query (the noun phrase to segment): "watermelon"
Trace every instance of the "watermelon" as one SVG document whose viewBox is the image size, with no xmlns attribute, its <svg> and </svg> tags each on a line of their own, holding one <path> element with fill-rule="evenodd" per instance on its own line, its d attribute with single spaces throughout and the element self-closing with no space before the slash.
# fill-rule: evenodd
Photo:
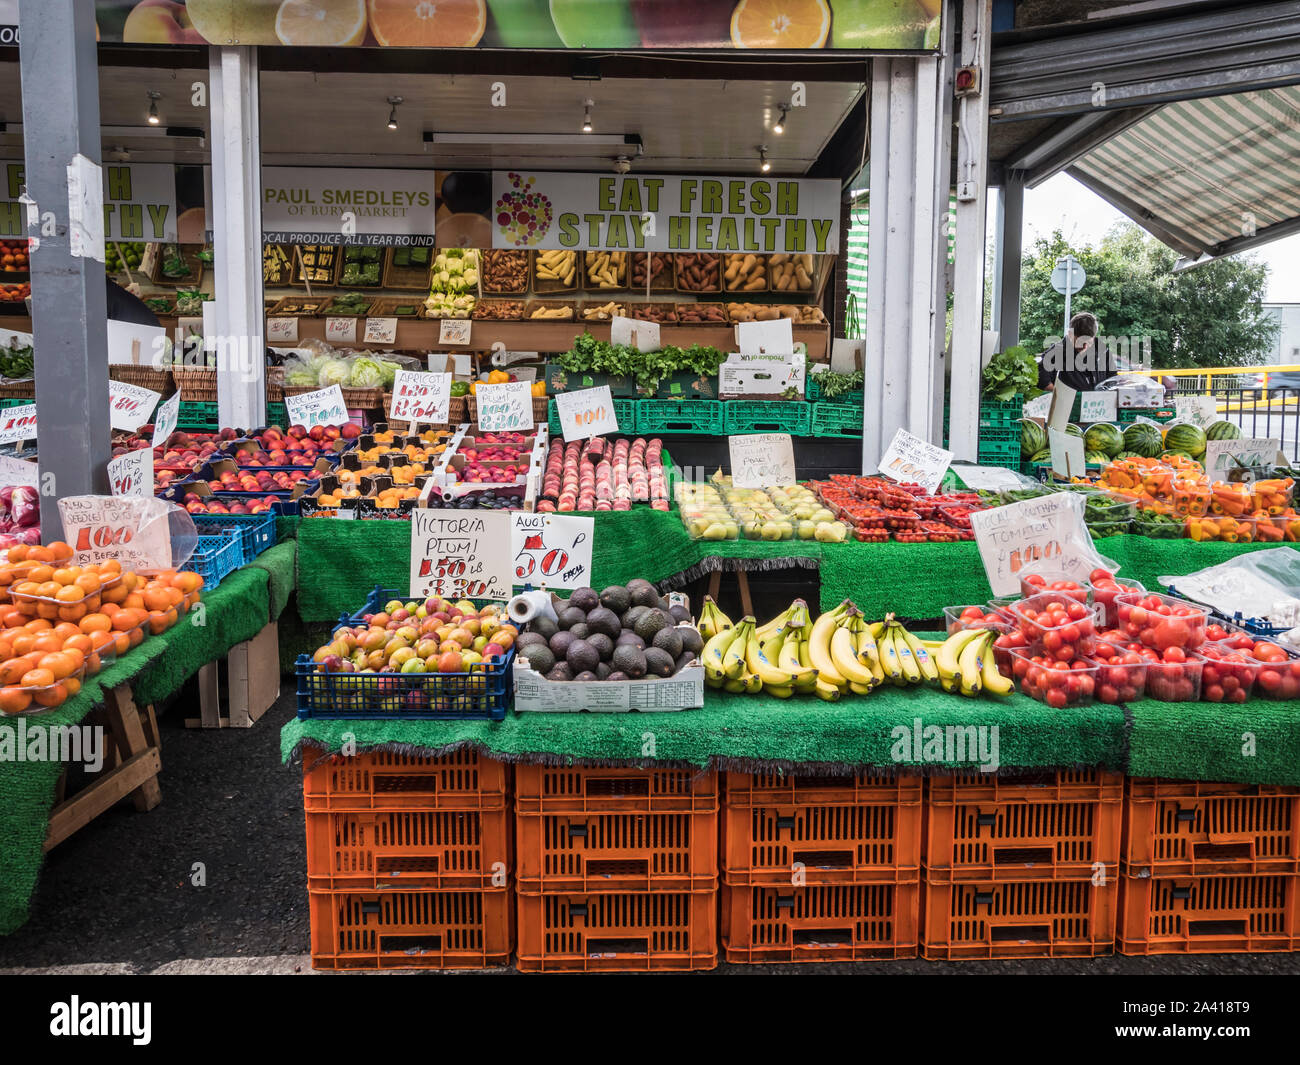
<svg viewBox="0 0 1300 1065">
<path fill-rule="evenodd" d="M 1242 434 L 1241 429 L 1236 425 L 1225 420 L 1213 422 L 1205 432 L 1206 440 L 1229 440 L 1240 439 Z"/>
<path fill-rule="evenodd" d="M 1089 450 L 1085 452 L 1085 462 L 1090 465 L 1106 465 L 1110 460 L 1110 456 L 1103 451 Z"/>
<path fill-rule="evenodd" d="M 1163 443 L 1160 430 L 1156 426 L 1143 423 L 1133 423 L 1124 430 L 1123 437 L 1123 445 L 1125 450 L 1134 452 L 1141 457 L 1156 457 L 1163 449 Z"/>
<path fill-rule="evenodd" d="M 1049 464 L 1051 460 L 1050 448 L 1043 448 L 1032 455 L 1031 462 L 1035 464 Z"/>
<path fill-rule="evenodd" d="M 1085 433 L 1084 438 L 1085 446 L 1088 450 L 1101 452 L 1109 456 L 1113 456 L 1119 453 L 1123 447 L 1123 434 L 1117 426 L 1107 423 L 1093 424 Z"/>
<path fill-rule="evenodd" d="M 1065 431 L 1067 435 L 1083 438 L 1084 434 L 1082 429 L 1079 425 L 1072 423 L 1068 423 Z"/>
<path fill-rule="evenodd" d="M 1114 456 L 1116 460 L 1132 459 L 1143 457 L 1132 451 L 1122 451 L 1115 456 Z"/>
<path fill-rule="evenodd" d="M 1020 424 L 1022 454 L 1028 456 L 1034 455 L 1048 446 L 1048 440 L 1046 430 L 1038 423 L 1030 419 L 1021 419 Z"/>
<path fill-rule="evenodd" d="M 1204 431 L 1194 425 L 1179 423 L 1166 430 L 1164 441 L 1165 449 L 1173 451 L 1184 452 L 1194 457 L 1205 454 L 1207 437 Z"/>
</svg>

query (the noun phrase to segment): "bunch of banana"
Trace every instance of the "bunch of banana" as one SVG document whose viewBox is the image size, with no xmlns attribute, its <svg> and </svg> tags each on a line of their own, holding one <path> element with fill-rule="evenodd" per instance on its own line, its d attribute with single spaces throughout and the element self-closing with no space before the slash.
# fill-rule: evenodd
<svg viewBox="0 0 1300 1065">
<path fill-rule="evenodd" d="M 957 631 L 940 643 L 934 644 L 934 660 L 943 689 L 949 692 L 958 691 L 963 695 L 972 697 L 984 692 L 996 695 L 1008 695 L 1013 689 L 1013 683 L 1002 675 L 997 667 L 992 650 L 993 642 L 999 634 L 992 629 L 974 628 Z"/>
<path fill-rule="evenodd" d="M 549 250 L 536 252 L 535 266 L 537 279 L 559 281 L 563 287 L 573 287 L 576 273 L 577 255 L 575 251 L 557 250 Z"/>
<path fill-rule="evenodd" d="M 703 639 L 710 640 L 719 633 L 734 627 L 730 618 L 725 615 L 710 596 L 705 596 L 697 627 Z"/>
</svg>

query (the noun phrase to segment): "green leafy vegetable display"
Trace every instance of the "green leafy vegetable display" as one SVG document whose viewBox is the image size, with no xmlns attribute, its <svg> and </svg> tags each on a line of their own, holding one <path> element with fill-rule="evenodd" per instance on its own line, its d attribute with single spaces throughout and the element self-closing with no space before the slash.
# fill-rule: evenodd
<svg viewBox="0 0 1300 1065">
<path fill-rule="evenodd" d="M 0 376 L 12 379 L 25 379 L 33 376 L 34 370 L 34 351 L 31 345 L 19 346 L 16 342 L 16 338 L 11 338 L 10 343 L 5 345 L 0 345 Z"/>
<path fill-rule="evenodd" d="M 654 352 L 642 352 L 628 345 L 617 345 L 598 340 L 589 332 L 576 337 L 572 350 L 558 357 L 559 364 L 568 373 L 596 372 L 619 377 L 631 377 L 642 392 L 655 391 L 662 379 L 678 372 L 686 372 L 703 377 L 715 376 L 727 355 L 719 349 L 697 344 L 685 349 L 671 345 Z"/>
<path fill-rule="evenodd" d="M 1035 359 L 1024 346 L 1016 345 L 994 355 L 983 371 L 983 395 L 994 400 L 1005 401 L 1019 394 L 1028 398 L 1041 393 L 1037 387 L 1038 369 Z"/>
<path fill-rule="evenodd" d="M 841 395 L 851 392 L 862 391 L 864 383 L 864 374 L 861 370 L 846 374 L 830 371 L 825 371 L 817 375 L 816 379 L 822 396 L 827 399 L 833 399 Z"/>
</svg>

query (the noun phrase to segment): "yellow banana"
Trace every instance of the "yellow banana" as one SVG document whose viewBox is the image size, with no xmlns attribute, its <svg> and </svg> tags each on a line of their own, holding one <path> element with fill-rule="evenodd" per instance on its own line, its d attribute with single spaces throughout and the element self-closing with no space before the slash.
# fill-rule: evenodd
<svg viewBox="0 0 1300 1065">
<path fill-rule="evenodd" d="M 971 641 L 979 637 L 984 630 L 974 629 L 966 629 L 957 632 L 948 637 L 935 655 L 935 661 L 943 689 L 950 692 L 956 689 L 960 681 L 959 656 Z"/>
<path fill-rule="evenodd" d="M 795 689 L 791 686 L 774 686 L 763 684 L 763 692 L 778 698 L 784 699 L 792 697 Z"/>
<path fill-rule="evenodd" d="M 818 697 L 826 701 L 836 701 L 840 699 L 842 693 L 840 687 L 829 683 L 819 677 L 816 682 L 815 691 Z"/>
<path fill-rule="evenodd" d="M 937 681 L 939 676 L 938 670 L 931 655 L 920 639 L 900 625 L 900 635 L 909 647 L 914 658 L 921 671 L 923 678 L 929 681 Z"/>
<path fill-rule="evenodd" d="M 757 629 L 761 641 L 774 634 L 785 626 L 796 610 L 797 606 L 801 601 L 797 600 L 784 611 Z"/>
<path fill-rule="evenodd" d="M 861 684 L 854 681 L 849 681 L 849 690 L 856 694 L 865 695 L 874 690 L 873 685 Z"/>
<path fill-rule="evenodd" d="M 846 599 L 836 610 L 824 612 L 813 625 L 808 638 L 809 655 L 812 665 L 818 670 L 819 684 L 823 682 L 839 688 L 845 687 L 847 680 L 836 668 L 831 657 L 830 648 L 830 640 L 838 619 L 850 608 Z"/>
<path fill-rule="evenodd" d="M 764 653 L 755 630 L 751 629 L 747 637 L 745 655 L 745 662 L 750 672 L 759 676 L 765 686 L 785 687 L 792 684 L 793 678 L 791 674 L 777 667 Z"/>
<path fill-rule="evenodd" d="M 835 629 L 830 641 L 830 655 L 835 668 L 851 683 L 856 683 L 869 689 L 876 682 L 872 672 L 858 661 L 852 642 L 852 636 L 843 618 Z"/>
<path fill-rule="evenodd" d="M 750 694 L 756 694 L 763 689 L 763 684 L 761 678 L 757 675 L 746 671 L 741 678 L 744 688 L 745 693 Z"/>
<path fill-rule="evenodd" d="M 976 696 L 982 689 L 983 649 L 989 641 L 989 632 L 985 630 L 977 630 L 976 638 L 969 640 L 964 646 L 958 659 L 961 695 Z"/>
<path fill-rule="evenodd" d="M 997 666 L 991 640 L 986 646 L 983 653 L 983 663 L 981 677 L 983 691 L 996 695 L 1002 696 L 1010 694 L 1014 687 L 1012 681 L 1002 675 Z"/>
<path fill-rule="evenodd" d="M 891 621 L 890 628 L 892 635 L 892 643 L 895 651 L 899 656 L 904 675 L 908 683 L 912 684 L 921 683 L 923 676 L 920 667 L 915 658 L 910 647 L 905 638 L 905 630 L 901 623 Z"/>
<path fill-rule="evenodd" d="M 728 647 L 722 658 L 721 668 L 724 675 L 733 680 L 740 678 L 745 671 L 745 655 L 748 639 L 753 627 L 753 621 L 752 617 L 746 617 L 733 631 L 737 634 Z"/>
<path fill-rule="evenodd" d="M 879 647 L 869 625 L 860 617 L 855 617 L 851 629 L 858 661 L 870 669 L 877 684 L 884 683 L 885 675 L 880 659 Z"/>
<path fill-rule="evenodd" d="M 811 664 L 811 658 L 809 654 L 807 638 L 808 631 L 806 628 L 799 631 L 797 643 L 797 656 L 802 671 L 796 674 L 794 684 L 796 691 L 803 693 L 813 692 L 816 688 L 819 673 Z"/>
<path fill-rule="evenodd" d="M 901 659 L 895 648 L 892 628 L 886 625 L 877 640 L 882 668 L 886 676 L 897 684 L 901 682 L 906 684 L 906 679 L 903 669 Z"/>
<path fill-rule="evenodd" d="M 701 635 L 706 641 L 718 633 L 735 627 L 732 622 L 717 606 L 711 597 L 706 596 L 701 614 L 699 629 Z"/>
<path fill-rule="evenodd" d="M 701 659 L 705 667 L 707 676 L 723 677 L 723 663 L 724 655 L 738 634 L 735 628 L 720 631 L 707 641 L 701 653 Z"/>
</svg>

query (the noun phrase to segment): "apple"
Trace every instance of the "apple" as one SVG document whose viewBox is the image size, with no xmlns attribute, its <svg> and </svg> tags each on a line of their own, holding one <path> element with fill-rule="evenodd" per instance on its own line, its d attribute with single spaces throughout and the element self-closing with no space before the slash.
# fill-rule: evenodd
<svg viewBox="0 0 1300 1065">
<path fill-rule="evenodd" d="M 463 659 L 462 654 L 457 650 L 447 650 L 441 656 L 438 661 L 438 671 L 441 673 L 456 673 L 461 671 Z"/>
<path fill-rule="evenodd" d="M 413 657 L 403 663 L 400 672 L 404 674 L 418 673 L 422 673 L 426 672 L 426 664 L 424 660 L 418 657 Z"/>
</svg>

